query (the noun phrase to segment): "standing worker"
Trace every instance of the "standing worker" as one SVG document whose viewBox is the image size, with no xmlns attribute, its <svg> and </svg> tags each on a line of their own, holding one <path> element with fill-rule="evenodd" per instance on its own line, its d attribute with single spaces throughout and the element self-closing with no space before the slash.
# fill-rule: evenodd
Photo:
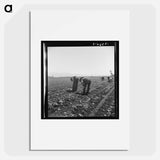
<svg viewBox="0 0 160 160">
<path fill-rule="evenodd" d="M 71 81 L 73 81 L 72 89 L 72 93 L 73 92 L 77 91 L 78 87 L 78 78 L 75 76 L 71 78 Z"/>
</svg>

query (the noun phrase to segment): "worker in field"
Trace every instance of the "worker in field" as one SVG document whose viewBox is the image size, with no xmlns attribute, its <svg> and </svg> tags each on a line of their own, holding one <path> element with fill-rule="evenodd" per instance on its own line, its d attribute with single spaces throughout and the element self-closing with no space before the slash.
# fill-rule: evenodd
<svg viewBox="0 0 160 160">
<path fill-rule="evenodd" d="M 110 71 L 110 76 L 112 80 L 114 77 L 114 76 L 111 70 Z"/>
<path fill-rule="evenodd" d="M 111 70 L 110 71 L 110 76 L 108 78 L 108 82 L 113 82 L 114 78 L 114 76 Z"/>
<path fill-rule="evenodd" d="M 108 82 L 111 82 L 111 79 L 109 75 L 107 78 Z"/>
<path fill-rule="evenodd" d="M 76 92 L 78 88 L 78 79 L 75 75 L 73 78 L 72 76 L 70 80 L 73 82 L 72 88 L 72 92 Z"/>
<path fill-rule="evenodd" d="M 101 81 L 104 81 L 104 77 L 101 77 Z"/>
<path fill-rule="evenodd" d="M 82 77 L 79 79 L 79 80 L 83 86 L 83 93 L 81 94 L 86 95 L 89 93 L 91 82 L 92 81 L 86 78 Z"/>
</svg>

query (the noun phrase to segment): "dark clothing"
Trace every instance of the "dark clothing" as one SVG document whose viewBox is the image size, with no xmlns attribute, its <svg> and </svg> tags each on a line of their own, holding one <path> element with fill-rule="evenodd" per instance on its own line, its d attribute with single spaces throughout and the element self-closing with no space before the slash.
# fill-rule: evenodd
<svg viewBox="0 0 160 160">
<path fill-rule="evenodd" d="M 101 80 L 104 81 L 104 77 L 101 77 Z"/>
<path fill-rule="evenodd" d="M 108 79 L 109 84 L 111 82 L 113 82 L 113 77 L 109 76 Z"/>
<path fill-rule="evenodd" d="M 78 87 L 78 78 L 77 77 L 73 77 L 72 79 L 73 81 L 72 90 L 73 92 L 77 91 Z"/>
<path fill-rule="evenodd" d="M 89 93 L 91 82 L 91 80 L 85 78 L 84 77 L 82 81 L 83 89 L 83 95 L 87 95 Z"/>
</svg>

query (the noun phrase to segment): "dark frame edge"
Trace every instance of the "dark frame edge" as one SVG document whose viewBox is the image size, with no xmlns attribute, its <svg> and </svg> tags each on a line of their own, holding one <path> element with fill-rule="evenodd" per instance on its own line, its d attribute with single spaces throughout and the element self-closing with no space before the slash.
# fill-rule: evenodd
<svg viewBox="0 0 160 160">
<path fill-rule="evenodd" d="M 55 41 L 41 40 L 41 46 L 44 42 L 46 48 L 53 46 L 58 43 L 61 43 L 60 47 L 61 46 L 67 46 L 63 44 L 66 43 L 66 42 L 73 45 L 71 46 L 86 46 L 86 42 L 87 43 L 91 43 L 96 42 L 98 43 L 107 42 L 110 44 L 106 46 L 114 46 L 115 48 L 114 54 L 115 54 L 114 58 L 114 62 L 115 78 L 116 79 L 114 83 L 115 85 L 115 90 L 116 108 L 116 116 L 114 117 L 104 117 L 106 118 L 100 117 L 81 117 L 83 118 L 77 117 L 48 117 L 48 104 L 42 104 L 41 107 L 42 109 L 45 105 L 45 111 L 43 109 L 43 112 L 45 112 L 45 117 L 41 117 L 41 119 L 49 120 L 54 119 L 64 119 L 62 120 L 68 119 L 87 120 L 91 119 L 104 120 L 104 119 L 109 120 L 119 120 L 119 40 L 100 40 L 96 40 L 82 41 L 84 40 L 79 41 L 75 40 L 63 41 Z M 45 103 L 46 101 L 48 96 L 47 92 L 48 88 L 47 85 L 48 86 L 48 78 L 46 78 L 46 92 L 45 99 Z M 48 66 L 48 49 L 46 49 L 47 58 L 46 63 L 46 69 Z M 43 50 L 41 50 L 42 53 L 41 54 L 43 58 Z M 43 69 L 44 72 L 44 66 L 45 65 L 41 66 Z M 79 44 L 83 42 L 85 45 Z M 89 46 L 93 46 L 90 44 L 89 44 Z M 46 75 L 48 75 L 48 72 L 46 71 L 47 72 Z M 43 87 L 44 89 L 44 85 L 43 83 Z M 73 43 L 75 44 L 72 44 Z M 42 70 L 41 71 L 42 73 Z"/>
</svg>

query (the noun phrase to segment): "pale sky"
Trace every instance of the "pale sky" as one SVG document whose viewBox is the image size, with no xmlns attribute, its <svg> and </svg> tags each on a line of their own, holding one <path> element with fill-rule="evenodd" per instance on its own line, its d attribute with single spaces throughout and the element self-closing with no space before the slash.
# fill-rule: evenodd
<svg viewBox="0 0 160 160">
<path fill-rule="evenodd" d="M 48 73 L 49 75 L 53 75 L 57 77 L 60 76 L 71 76 L 75 75 L 90 76 L 102 76 L 109 75 L 111 69 L 112 73 L 114 73 L 114 47 L 112 46 L 103 46 L 99 47 L 48 47 Z"/>
</svg>

